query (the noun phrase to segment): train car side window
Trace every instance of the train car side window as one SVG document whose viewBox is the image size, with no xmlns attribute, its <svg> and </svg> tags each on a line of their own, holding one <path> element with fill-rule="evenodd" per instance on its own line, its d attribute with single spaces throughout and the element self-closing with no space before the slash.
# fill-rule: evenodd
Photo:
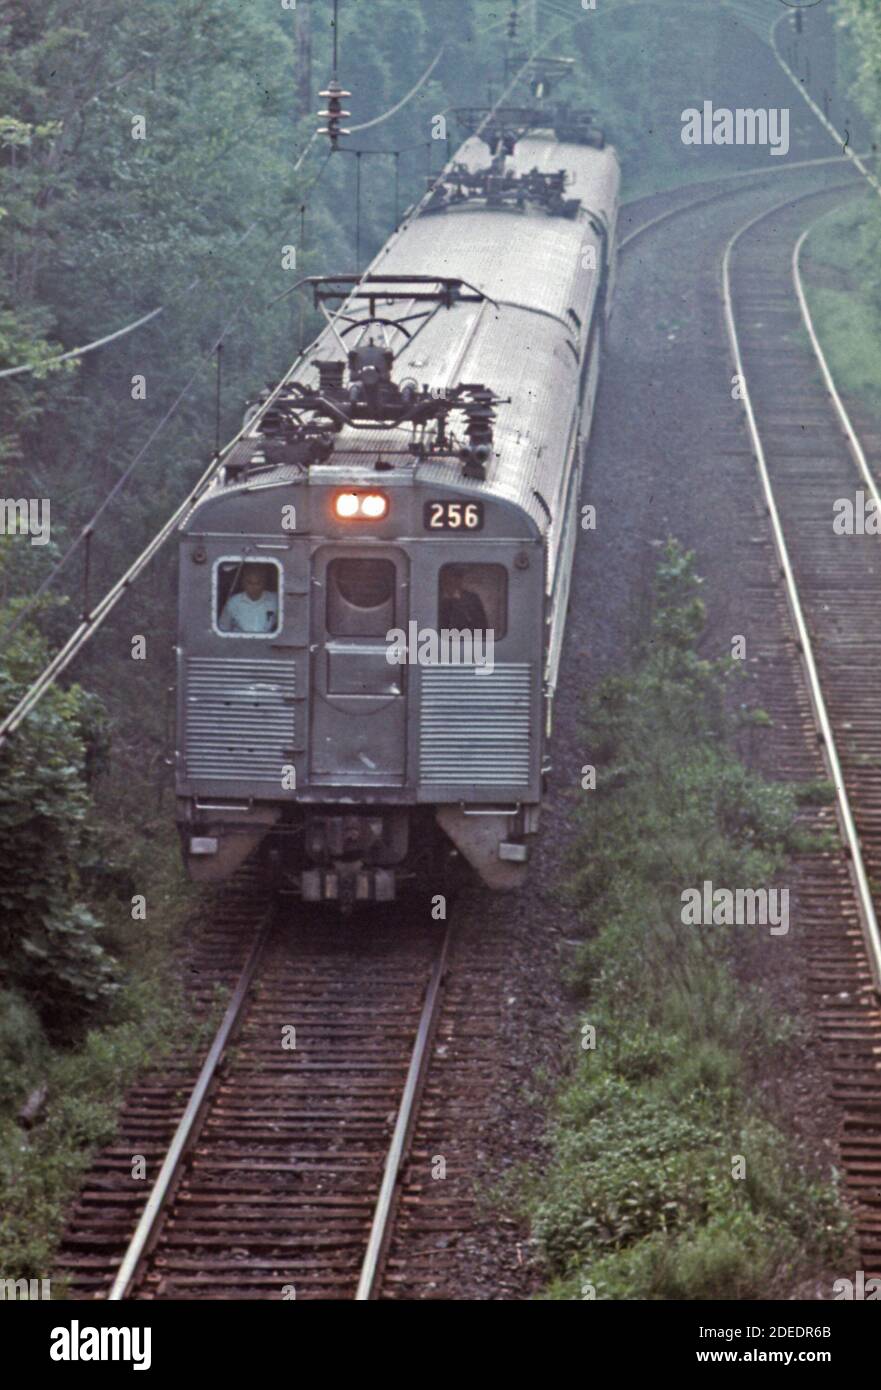
<svg viewBox="0 0 881 1390">
<path fill-rule="evenodd" d="M 466 564 L 449 564 L 442 567 L 439 574 L 438 609 L 439 627 L 443 629 L 493 631 L 495 641 L 505 637 L 507 629 L 507 572 L 504 566 L 495 564 L 470 563 Z"/>
<path fill-rule="evenodd" d="M 331 561 L 327 569 L 327 631 L 332 636 L 367 637 L 384 637 L 395 623 L 396 570 L 393 561 L 377 558 L 339 558 Z"/>
<path fill-rule="evenodd" d="M 213 627 L 215 632 L 222 636 L 259 638 L 278 634 L 281 624 L 281 567 L 277 561 L 255 561 L 242 557 L 224 557 L 215 563 L 213 575 Z"/>
</svg>

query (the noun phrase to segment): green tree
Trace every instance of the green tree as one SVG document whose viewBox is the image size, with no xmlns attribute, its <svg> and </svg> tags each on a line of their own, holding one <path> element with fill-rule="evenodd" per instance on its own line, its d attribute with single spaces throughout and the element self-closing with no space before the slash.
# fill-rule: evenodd
<svg viewBox="0 0 881 1390">
<path fill-rule="evenodd" d="M 79 871 L 88 843 L 87 816 L 91 808 L 87 771 L 98 755 L 104 734 L 103 712 L 95 698 L 74 685 L 65 691 L 55 687 L 0 751 L 0 988 L 17 992 L 36 1009 L 49 1033 L 62 1037 L 110 1002 L 116 990 L 114 965 L 99 941 L 101 925 L 82 901 Z M 0 661 L 0 714 L 8 713 L 47 660 L 47 642 L 30 626 L 24 625 L 4 643 Z M 14 534 L 0 541 L 0 580 L 14 567 L 31 568 L 26 537 Z M 15 615 L 19 601 L 0 605 L 0 625 Z"/>
</svg>

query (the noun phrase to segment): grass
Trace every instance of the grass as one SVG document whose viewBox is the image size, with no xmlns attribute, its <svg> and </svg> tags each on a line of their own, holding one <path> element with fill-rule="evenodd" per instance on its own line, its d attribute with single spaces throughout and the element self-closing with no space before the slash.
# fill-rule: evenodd
<svg viewBox="0 0 881 1390">
<path fill-rule="evenodd" d="M 819 222 L 806 241 L 802 255 L 802 269 L 806 292 L 817 334 L 835 380 L 840 387 L 874 409 L 881 395 L 881 317 L 877 281 L 877 213 L 868 201 L 860 204 L 851 203 Z M 834 287 L 820 283 L 831 273 L 844 282 Z"/>
<path fill-rule="evenodd" d="M 597 791 L 585 794 L 569 892 L 581 912 L 586 932 L 571 977 L 584 1008 L 571 1042 L 572 1063 L 550 1109 L 548 1165 L 519 1175 L 519 1204 L 528 1217 L 547 1276 L 546 1297 L 558 1299 L 737 1299 L 782 1296 L 846 1251 L 849 1223 L 834 1183 L 813 1169 L 779 1115 L 762 1104 L 762 1083 L 770 1077 L 785 1082 L 804 1041 L 794 1020 L 781 1016 L 765 989 L 749 980 L 767 977 L 769 945 L 756 926 L 696 927 L 682 924 L 682 889 L 709 878 L 717 885 L 753 887 L 774 883 L 804 839 L 797 807 L 828 801 L 831 789 L 820 782 L 800 788 L 765 782 L 742 765 L 732 751 L 725 696 L 738 664 L 703 661 L 696 651 L 704 617 L 690 558 L 670 543 L 660 566 L 650 637 L 629 671 L 606 680 L 587 707 L 590 759 L 599 770 Z"/>
</svg>

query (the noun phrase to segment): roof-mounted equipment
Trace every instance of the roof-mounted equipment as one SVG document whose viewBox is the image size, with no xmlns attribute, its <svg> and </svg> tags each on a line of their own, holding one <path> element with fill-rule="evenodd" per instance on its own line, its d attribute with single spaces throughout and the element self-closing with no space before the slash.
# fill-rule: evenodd
<svg viewBox="0 0 881 1390">
<path fill-rule="evenodd" d="M 438 181 L 424 210 L 428 213 L 481 201 L 488 208 L 515 208 L 522 211 L 529 205 L 538 206 L 552 216 L 575 217 L 581 206 L 580 199 L 564 197 L 568 174 L 562 169 L 553 173 L 546 173 L 535 168 L 527 173 L 517 174 L 505 168 L 504 154 L 498 154 L 488 169 L 471 170 L 463 164 L 457 164 Z"/>
<path fill-rule="evenodd" d="M 461 303 L 483 303 L 488 297 L 462 279 L 420 275 L 308 276 L 292 288 L 312 287 L 314 305 L 322 310 L 344 356 L 312 361 L 318 373 L 317 386 L 293 381 L 284 386 L 261 421 L 258 442 L 267 464 L 289 463 L 306 467 L 327 461 L 333 452 L 335 436 L 344 428 L 381 430 L 409 425 L 414 435 L 409 451 L 421 458 L 453 455 L 462 459 L 466 477 L 482 478 L 492 452 L 494 408 L 502 400 L 480 383 L 462 383 L 437 394 L 411 378 L 397 384 L 392 373 L 396 359 L 440 310 Z M 448 429 L 448 418 L 456 413 L 462 417 L 466 436 L 458 440 Z M 393 344 L 396 334 L 402 340 L 396 353 Z M 336 302 L 339 307 L 331 314 L 326 306 Z M 250 440 L 250 457 L 256 450 L 254 439 Z M 410 311 L 395 315 L 396 306 Z M 247 468 L 243 453 L 239 464 Z"/>
</svg>

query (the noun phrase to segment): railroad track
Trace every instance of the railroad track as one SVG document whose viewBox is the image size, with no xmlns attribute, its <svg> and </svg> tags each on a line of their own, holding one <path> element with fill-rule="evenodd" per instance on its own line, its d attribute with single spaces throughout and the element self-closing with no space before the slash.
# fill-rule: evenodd
<svg viewBox="0 0 881 1390">
<path fill-rule="evenodd" d="M 773 750 L 766 771 L 792 782 L 831 781 L 836 790 L 835 807 L 803 812 L 804 827 L 819 834 L 838 831 L 839 852 L 799 857 L 798 912 L 807 949 L 809 987 L 840 1123 L 839 1148 L 844 1185 L 853 1213 L 863 1271 L 881 1271 L 881 943 L 875 905 L 881 886 L 881 757 L 877 745 L 881 716 L 881 602 L 881 535 L 840 536 L 832 531 L 833 503 L 861 489 L 881 509 L 881 498 L 869 459 L 881 449 L 877 426 L 857 407 L 846 405 L 833 379 L 811 320 L 800 268 L 801 252 L 813 226 L 862 185 L 855 179 L 844 185 L 795 193 L 742 223 L 725 246 L 720 287 L 726 334 L 727 358 L 745 383 L 747 428 L 768 526 L 748 567 L 753 625 L 761 635 L 757 656 L 762 704 L 774 721 Z M 729 184 L 693 201 L 678 197 L 621 238 L 621 250 L 680 215 L 717 203 L 737 190 Z M 805 204 L 811 220 L 805 230 Z"/>
<path fill-rule="evenodd" d="M 764 184 L 789 182 L 791 176 L 838 166 L 844 172 L 852 163 L 845 154 L 790 162 L 779 168 L 756 168 L 639 196 L 622 203 L 619 218 L 619 250 L 623 250 L 642 236 L 678 216 L 718 202 L 724 198 L 738 196 L 745 188 L 760 189 Z M 661 204 L 661 210 L 645 220 L 642 216 L 642 208 Z M 872 162 L 878 156 L 868 152 L 862 158 Z M 861 187 L 858 180 L 854 177 L 853 188 Z"/>
<path fill-rule="evenodd" d="M 508 1014 L 498 994 L 512 944 L 507 923 L 460 934 L 451 960 L 445 924 L 386 917 L 341 923 L 283 919 L 270 926 L 258 955 L 261 904 L 255 883 L 243 880 L 204 936 L 192 972 L 203 980 L 195 996 L 204 1011 L 215 995 L 220 962 L 232 994 L 225 1021 L 231 1037 L 208 1050 L 202 1087 L 192 1058 L 173 1059 L 130 1090 L 115 1141 L 98 1156 L 70 1217 L 57 1268 L 73 1298 L 197 1299 L 421 1299 L 450 1295 L 462 1280 L 488 1287 L 480 1271 L 497 1231 L 485 1232 L 473 1198 L 473 1167 L 494 1085 L 493 1060 L 503 1058 Z M 137 1154 L 148 1159 L 147 1181 L 132 1179 L 132 1161 Z M 488 1286 L 489 1294 L 515 1293 L 510 1276 Z M 282 1027 L 296 1027 L 296 1049 L 282 1048 Z M 164 1165 L 168 1167 L 168 1188 L 156 1187 Z"/>
<path fill-rule="evenodd" d="M 799 857 L 798 913 L 807 950 L 809 987 L 840 1123 L 839 1149 L 845 1189 L 853 1212 L 862 1269 L 881 1272 L 881 943 L 875 905 L 881 886 L 881 682 L 881 535 L 835 535 L 833 503 L 861 491 L 881 509 L 881 498 L 870 461 L 881 449 L 876 423 L 843 398 L 832 377 L 810 315 L 800 267 L 802 249 L 813 226 L 862 185 L 854 179 L 846 185 L 799 192 L 751 217 L 732 234 L 724 250 L 720 285 L 728 360 L 746 385 L 746 422 L 767 526 L 748 567 L 752 625 L 761 636 L 756 651 L 762 704 L 774 721 L 773 748 L 766 771 L 792 782 L 831 781 L 836 789 L 835 805 L 802 813 L 806 828 L 819 834 L 838 831 L 839 852 Z M 695 201 L 675 200 L 622 238 L 621 249 L 680 215 L 717 202 L 733 190 L 728 186 Z"/>
<path fill-rule="evenodd" d="M 226 974 L 237 957 L 240 967 L 223 1020 L 192 1088 L 180 1058 L 132 1089 L 121 1118 L 119 1137 L 94 1168 L 74 1211 L 58 1264 L 73 1297 L 172 1299 L 372 1298 L 379 1291 L 399 1196 L 401 1165 L 406 1159 L 443 994 L 451 929 L 444 923 L 372 921 L 337 924 L 287 920 L 287 909 L 256 924 L 252 884 L 243 884 L 222 909 L 197 966 L 217 981 L 218 946 L 227 941 Z M 137 1155 L 147 1158 L 147 1179 L 132 1177 Z"/>
<path fill-rule="evenodd" d="M 835 534 L 834 503 L 857 492 L 878 498 L 867 456 L 878 452 L 878 436 L 862 441 L 834 383 L 811 322 L 800 271 L 807 203 L 812 223 L 840 203 L 840 188 L 801 196 L 751 218 L 728 241 L 723 260 L 721 290 L 734 365 L 745 386 L 744 406 L 773 548 L 766 576 L 753 587 L 764 638 L 760 654 L 764 701 L 774 720 L 778 773 L 795 781 L 826 777 L 836 786 L 835 814 L 842 850 L 804 861 L 799 893 L 799 918 L 804 928 L 810 986 L 840 1118 L 840 1150 L 845 1186 L 853 1208 L 862 1269 L 881 1270 L 881 948 L 875 904 L 881 879 L 881 759 L 877 739 L 881 721 L 881 536 Z M 829 813 L 814 813 L 814 829 L 830 829 Z"/>
</svg>

